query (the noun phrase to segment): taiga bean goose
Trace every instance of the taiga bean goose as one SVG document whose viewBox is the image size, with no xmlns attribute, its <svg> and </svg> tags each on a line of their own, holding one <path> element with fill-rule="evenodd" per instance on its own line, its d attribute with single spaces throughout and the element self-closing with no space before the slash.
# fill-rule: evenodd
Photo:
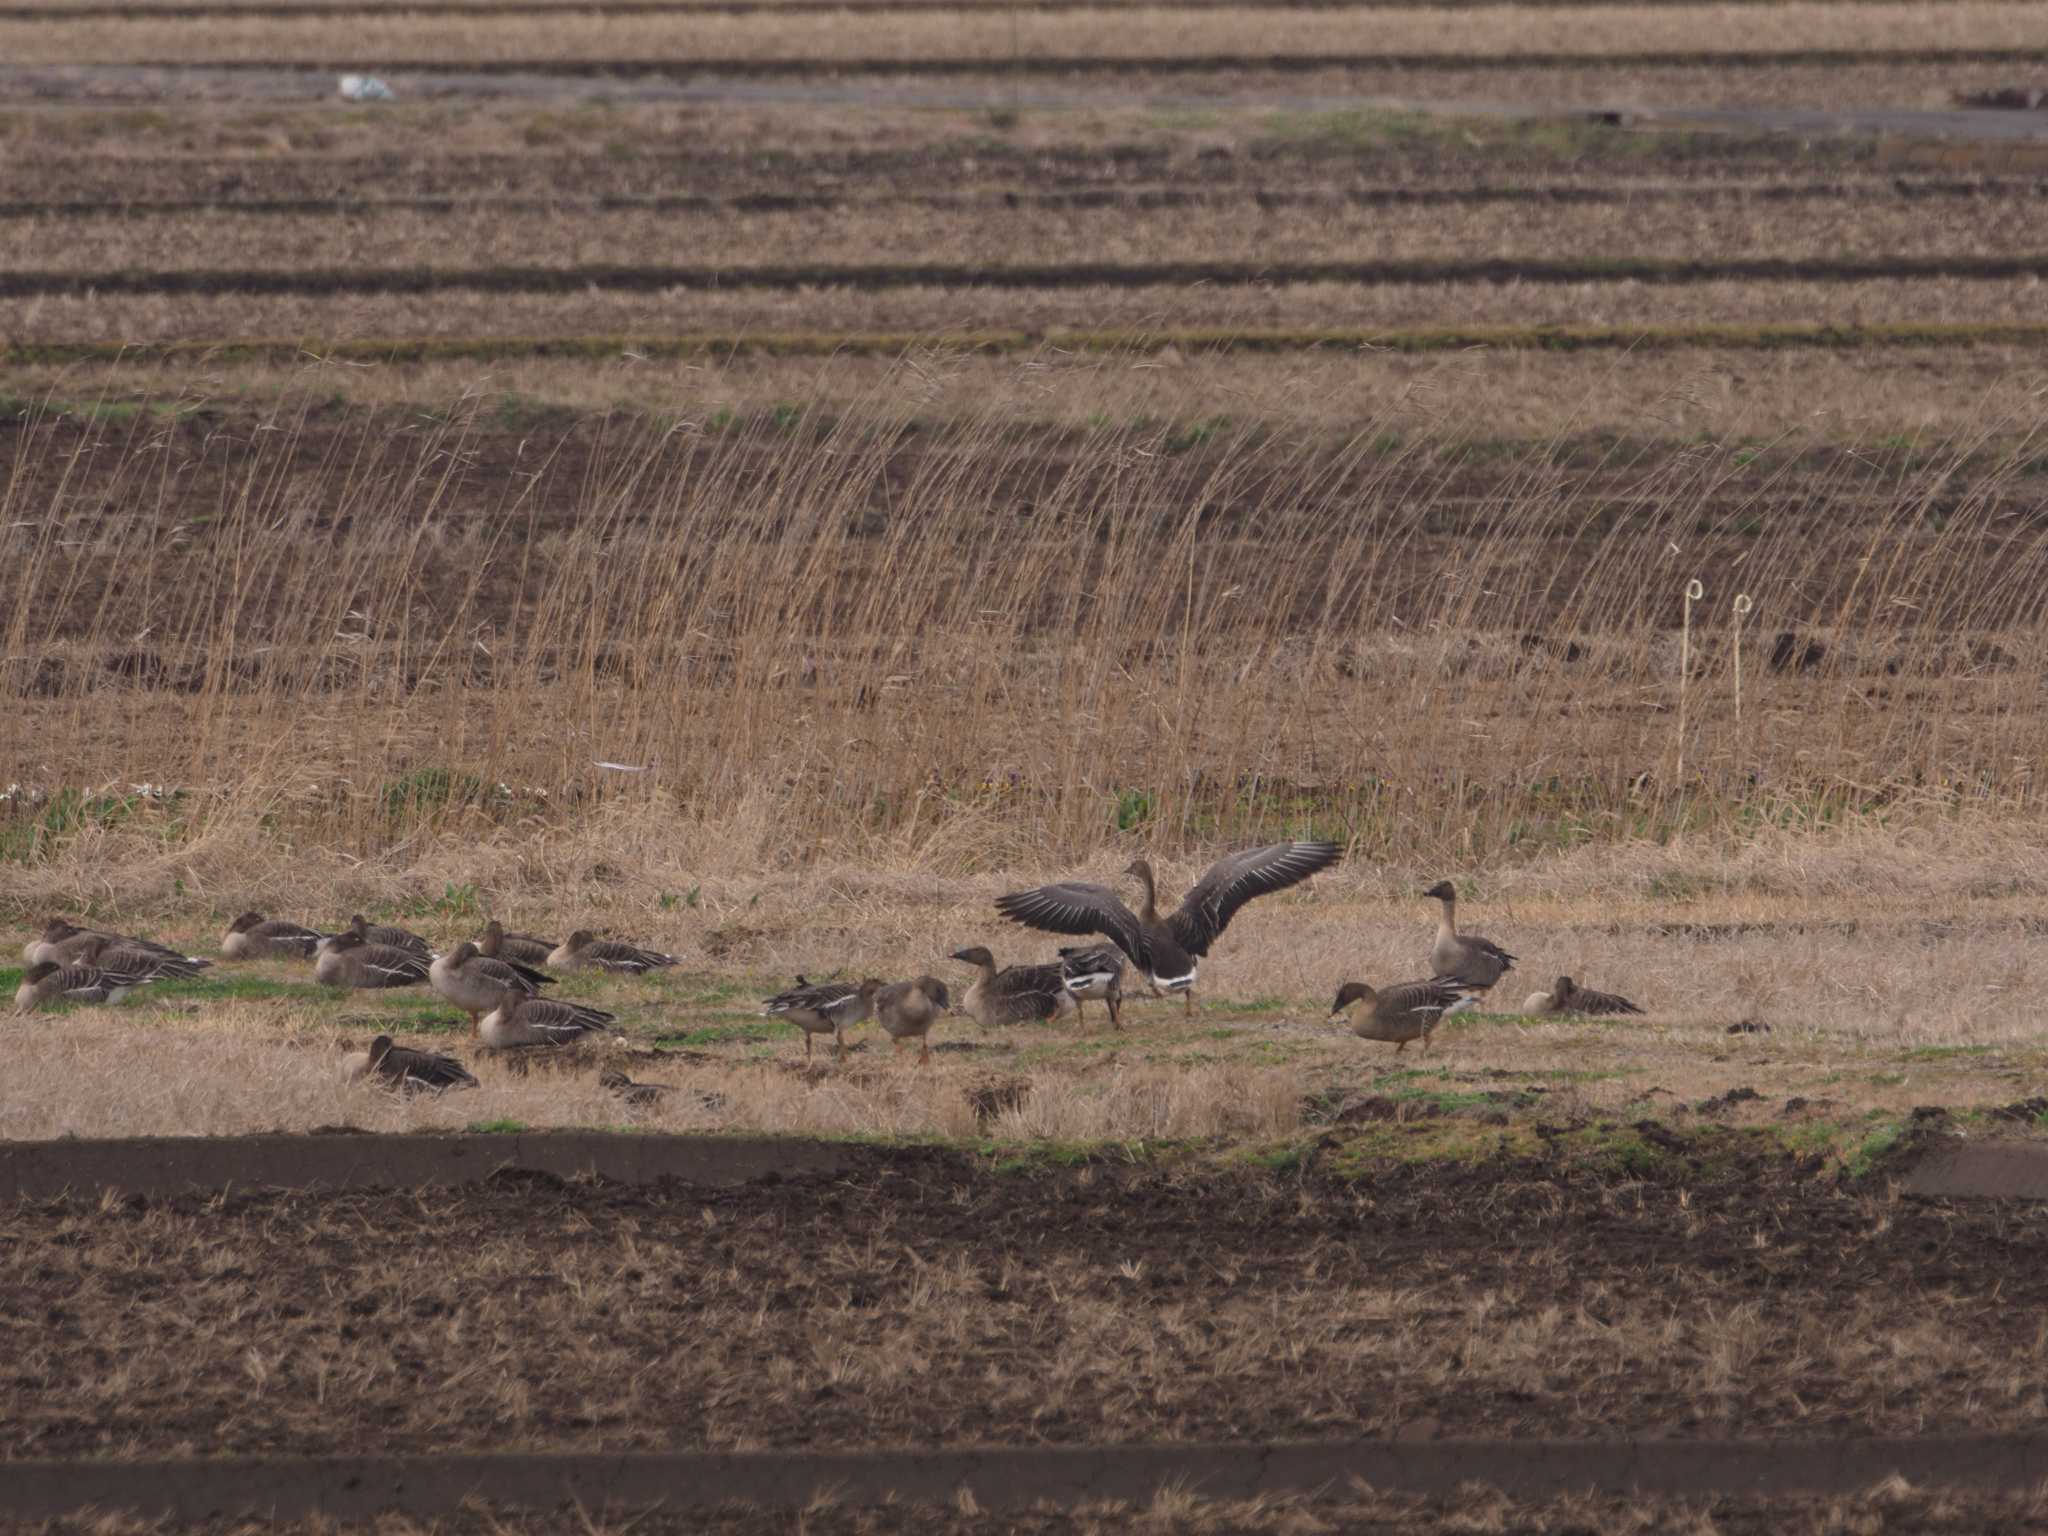
<svg viewBox="0 0 2048 1536">
<path fill-rule="evenodd" d="M 1078 1002 L 1067 992 L 1060 965 L 1011 966 L 998 972 L 990 950 L 976 945 L 953 953 L 952 958 L 977 968 L 981 973 L 965 992 L 961 1006 L 983 1028 L 1006 1026 L 1036 1020 L 1059 1019 L 1078 1010 Z"/>
<path fill-rule="evenodd" d="M 483 935 L 476 941 L 479 952 L 488 958 L 504 960 L 534 967 L 543 967 L 560 942 L 528 934 L 507 932 L 498 920 L 489 921 Z"/>
<path fill-rule="evenodd" d="M 784 1018 L 803 1030 L 807 1059 L 812 1055 L 813 1035 L 826 1032 L 833 1035 L 837 1056 L 844 1057 L 844 1032 L 871 1016 L 874 997 L 886 985 L 878 978 L 869 978 L 861 983 L 843 982 L 810 983 L 798 974 L 795 986 L 764 1001 L 763 1015 Z"/>
<path fill-rule="evenodd" d="M 556 979 L 524 964 L 483 956 L 475 944 L 466 942 L 430 963 L 428 977 L 431 987 L 469 1014 L 473 1036 L 478 1032 L 481 1016 L 497 1007 L 507 989 L 538 997 L 541 987 L 553 984 Z"/>
<path fill-rule="evenodd" d="M 919 1064 L 929 1062 L 928 1034 L 932 1024 L 941 1014 L 950 1011 L 949 993 L 944 983 L 930 976 L 919 976 L 913 980 L 887 985 L 874 994 L 873 1007 L 877 1023 L 891 1038 L 896 1052 L 900 1055 L 904 1039 L 917 1039 L 921 1044 Z"/>
<path fill-rule="evenodd" d="M 77 960 L 89 949 L 101 942 L 110 940 L 135 950 L 150 952 L 178 959 L 191 959 L 178 951 L 148 939 L 82 926 L 61 918 L 49 918 L 42 932 L 23 946 L 24 960 L 31 965 L 48 960 L 63 965 Z"/>
<path fill-rule="evenodd" d="M 1622 996 L 1579 988 L 1570 976 L 1558 976 L 1550 992 L 1532 994 L 1524 1005 L 1523 1013 L 1536 1015 L 1571 1014 L 1586 1016 L 1642 1015 L 1646 1011 Z"/>
<path fill-rule="evenodd" d="M 1169 918 L 1157 913 L 1154 874 L 1147 860 L 1135 860 L 1124 872 L 1140 881 L 1143 898 L 1138 912 L 1131 912 L 1108 887 L 1080 882 L 1064 882 L 1006 895 L 996 902 L 998 912 L 1023 925 L 1063 934 L 1099 934 L 1110 939 L 1160 993 L 1181 992 L 1190 1015 L 1199 958 L 1205 956 L 1240 907 L 1255 897 L 1285 889 L 1338 862 L 1342 849 L 1329 842 L 1297 841 L 1243 850 L 1218 861 L 1204 874 Z"/>
<path fill-rule="evenodd" d="M 94 935 L 91 943 L 76 949 L 72 963 L 90 965 L 104 972 L 141 975 L 153 980 L 195 978 L 212 965 L 210 961 L 197 957 L 187 957 L 153 948 L 140 948 L 128 940 L 105 935 Z"/>
<path fill-rule="evenodd" d="M 500 994 L 499 1004 L 481 1021 L 480 1034 L 484 1044 L 497 1050 L 582 1043 L 592 1036 L 610 1034 L 615 1015 L 596 1009 L 559 1000 L 532 997 L 508 990 Z"/>
<path fill-rule="evenodd" d="M 410 950 L 367 941 L 354 929 L 323 939 L 316 963 L 316 980 L 340 988 L 392 988 L 417 984 L 428 980 L 429 959 Z"/>
<path fill-rule="evenodd" d="M 86 1003 L 114 1003 L 136 988 L 149 984 L 154 978 L 147 975 L 107 971 L 83 962 L 63 966 L 54 961 L 40 961 L 27 968 L 15 994 L 16 1013 L 25 1014 L 58 1000 Z"/>
<path fill-rule="evenodd" d="M 243 913 L 234 920 L 222 942 L 221 949 L 226 958 L 238 960 L 281 957 L 311 958 L 325 935 L 304 926 L 281 919 L 269 919 L 253 911 Z"/>
<path fill-rule="evenodd" d="M 1408 1042 L 1420 1038 L 1426 1055 L 1432 1032 L 1441 1018 L 1475 995 L 1473 988 L 1451 979 L 1440 977 L 1429 980 L 1395 984 L 1378 990 L 1361 982 L 1344 983 L 1336 995 L 1329 1021 L 1333 1025 L 1342 1025 L 1362 1039 L 1397 1043 L 1396 1055 L 1400 1055 Z"/>
<path fill-rule="evenodd" d="M 427 940 L 421 936 L 401 927 L 383 924 L 371 924 L 364 915 L 359 913 L 351 916 L 349 928 L 367 943 L 408 951 L 429 960 L 433 952 Z"/>
<path fill-rule="evenodd" d="M 652 969 L 674 966 L 677 962 L 674 956 L 650 950 L 621 941 L 597 938 L 590 930 L 579 930 L 549 954 L 546 963 L 555 968 L 566 970 L 593 968 L 638 975 Z"/>
<path fill-rule="evenodd" d="M 1430 959 L 1437 976 L 1466 984 L 1476 994 L 1455 1006 L 1461 1008 L 1476 1006 L 1477 996 L 1491 989 L 1514 965 L 1516 957 L 1485 937 L 1459 934 L 1455 918 L 1456 890 L 1447 879 L 1429 888 L 1423 895 L 1442 903 L 1439 924 Z"/>
<path fill-rule="evenodd" d="M 1080 947 L 1064 947 L 1059 950 L 1063 986 L 1076 1003 L 1077 1023 L 1085 1025 L 1085 999 L 1098 998 L 1106 1002 L 1113 1028 L 1120 1028 L 1121 984 L 1126 965 L 1123 954 L 1112 944 Z"/>
<path fill-rule="evenodd" d="M 479 1081 L 458 1061 L 449 1056 L 396 1046 L 388 1035 L 380 1035 L 371 1042 L 367 1051 L 353 1054 L 345 1060 L 346 1075 L 351 1082 L 373 1075 L 392 1088 L 401 1090 L 442 1092 L 452 1088 L 476 1088 Z"/>
</svg>

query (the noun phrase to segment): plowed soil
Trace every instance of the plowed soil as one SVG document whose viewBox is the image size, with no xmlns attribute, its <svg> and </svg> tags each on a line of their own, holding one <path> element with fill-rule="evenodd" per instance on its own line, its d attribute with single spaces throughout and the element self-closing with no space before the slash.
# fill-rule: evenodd
<svg viewBox="0 0 2048 1536">
<path fill-rule="evenodd" d="M 1645 1183 L 1576 1171 L 1560 1161 L 1382 1167 L 1353 1181 L 1323 1174 L 1103 1165 L 997 1172 L 951 1153 L 876 1151 L 858 1173 L 714 1191 L 563 1185 L 534 1175 L 446 1192 L 325 1196 L 289 1193 L 20 1207 L 0 1222 L 0 1285 L 15 1303 L 0 1320 L 0 1456 L 20 1457 L 545 1448 L 581 1450 L 1311 1438 L 1385 1434 L 1554 1436 L 1904 1433 L 2034 1426 L 2042 1418 L 2048 1212 L 1908 1200 L 1777 1157 L 1705 1162 L 1681 1153 Z"/>
</svg>

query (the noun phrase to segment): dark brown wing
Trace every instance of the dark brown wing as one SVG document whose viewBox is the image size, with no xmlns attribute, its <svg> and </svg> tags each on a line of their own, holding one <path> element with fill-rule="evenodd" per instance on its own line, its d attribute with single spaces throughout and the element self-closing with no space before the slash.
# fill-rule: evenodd
<svg viewBox="0 0 2048 1536">
<path fill-rule="evenodd" d="M 537 996 L 541 987 L 554 984 L 557 978 L 522 963 L 502 958 L 479 957 L 471 962 L 482 974 L 498 984 Z"/>
<path fill-rule="evenodd" d="M 1005 1012 L 1040 1018 L 1051 1017 L 1059 1007 L 1059 998 L 1064 990 L 1064 980 L 1060 967 L 1055 965 L 1009 967 L 997 973 L 987 988 L 988 993 L 1002 1004 Z"/>
<path fill-rule="evenodd" d="M 1429 980 L 1396 984 L 1378 990 L 1380 1012 L 1383 1017 L 1413 1013 L 1434 1013 L 1438 1014 L 1478 994 L 1474 989 L 1452 978 L 1438 977 Z"/>
<path fill-rule="evenodd" d="M 379 1073 L 396 1083 L 440 1090 L 456 1087 L 475 1087 L 479 1082 L 459 1062 L 447 1056 L 395 1046 L 386 1052 L 379 1066 Z"/>
<path fill-rule="evenodd" d="M 1646 1011 L 1622 996 L 1575 987 L 1560 1011 L 1591 1016 L 1642 1015 Z"/>
<path fill-rule="evenodd" d="M 1177 941 L 1192 955 L 1204 957 L 1240 907 L 1254 898 L 1292 886 L 1339 861 L 1343 852 L 1337 844 L 1319 841 L 1297 841 L 1244 850 L 1216 862 L 1188 894 L 1169 922 Z"/>
<path fill-rule="evenodd" d="M 1049 932 L 1077 935 L 1098 934 L 1110 938 L 1132 962 L 1144 968 L 1148 962 L 1148 951 L 1138 919 L 1108 887 L 1080 882 L 1062 882 L 1001 896 L 994 905 L 1000 914 L 1021 925 Z"/>
<path fill-rule="evenodd" d="M 674 966 L 677 962 L 673 956 L 621 941 L 599 940 L 588 946 L 584 952 L 587 959 L 614 968 L 637 973 L 652 969 Z"/>
<path fill-rule="evenodd" d="M 801 985 L 779 993 L 764 1001 L 764 1014 L 773 1015 L 800 1010 L 822 1014 L 856 995 L 860 987 L 848 981 Z"/>
</svg>

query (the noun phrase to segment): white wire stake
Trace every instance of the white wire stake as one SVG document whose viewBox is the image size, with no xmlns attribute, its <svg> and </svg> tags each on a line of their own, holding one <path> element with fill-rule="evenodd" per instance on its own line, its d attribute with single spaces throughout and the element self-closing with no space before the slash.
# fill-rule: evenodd
<svg viewBox="0 0 2048 1536">
<path fill-rule="evenodd" d="M 1703 582 L 1694 577 L 1685 588 L 1681 642 L 1681 670 L 1679 692 L 1677 760 L 1677 779 L 1681 792 L 1683 787 L 1687 691 L 1689 683 L 1690 615 L 1692 604 L 1704 598 Z"/>
</svg>

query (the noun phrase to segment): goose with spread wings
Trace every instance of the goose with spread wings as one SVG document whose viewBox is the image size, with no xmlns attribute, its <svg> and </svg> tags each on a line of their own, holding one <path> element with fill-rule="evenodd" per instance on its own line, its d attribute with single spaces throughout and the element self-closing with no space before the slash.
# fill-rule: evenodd
<svg viewBox="0 0 2048 1536">
<path fill-rule="evenodd" d="M 1147 860 L 1135 860 L 1124 873 L 1139 880 L 1142 899 L 1135 913 L 1109 887 L 1081 882 L 1061 882 L 1003 896 L 995 904 L 1002 915 L 1028 927 L 1061 934 L 1099 934 L 1112 940 L 1160 994 L 1180 993 L 1190 1014 L 1200 958 L 1206 956 L 1240 907 L 1256 897 L 1290 887 L 1340 861 L 1341 847 L 1327 841 L 1295 841 L 1242 850 L 1218 861 L 1198 881 L 1171 916 L 1157 912 L 1155 876 Z"/>
</svg>

